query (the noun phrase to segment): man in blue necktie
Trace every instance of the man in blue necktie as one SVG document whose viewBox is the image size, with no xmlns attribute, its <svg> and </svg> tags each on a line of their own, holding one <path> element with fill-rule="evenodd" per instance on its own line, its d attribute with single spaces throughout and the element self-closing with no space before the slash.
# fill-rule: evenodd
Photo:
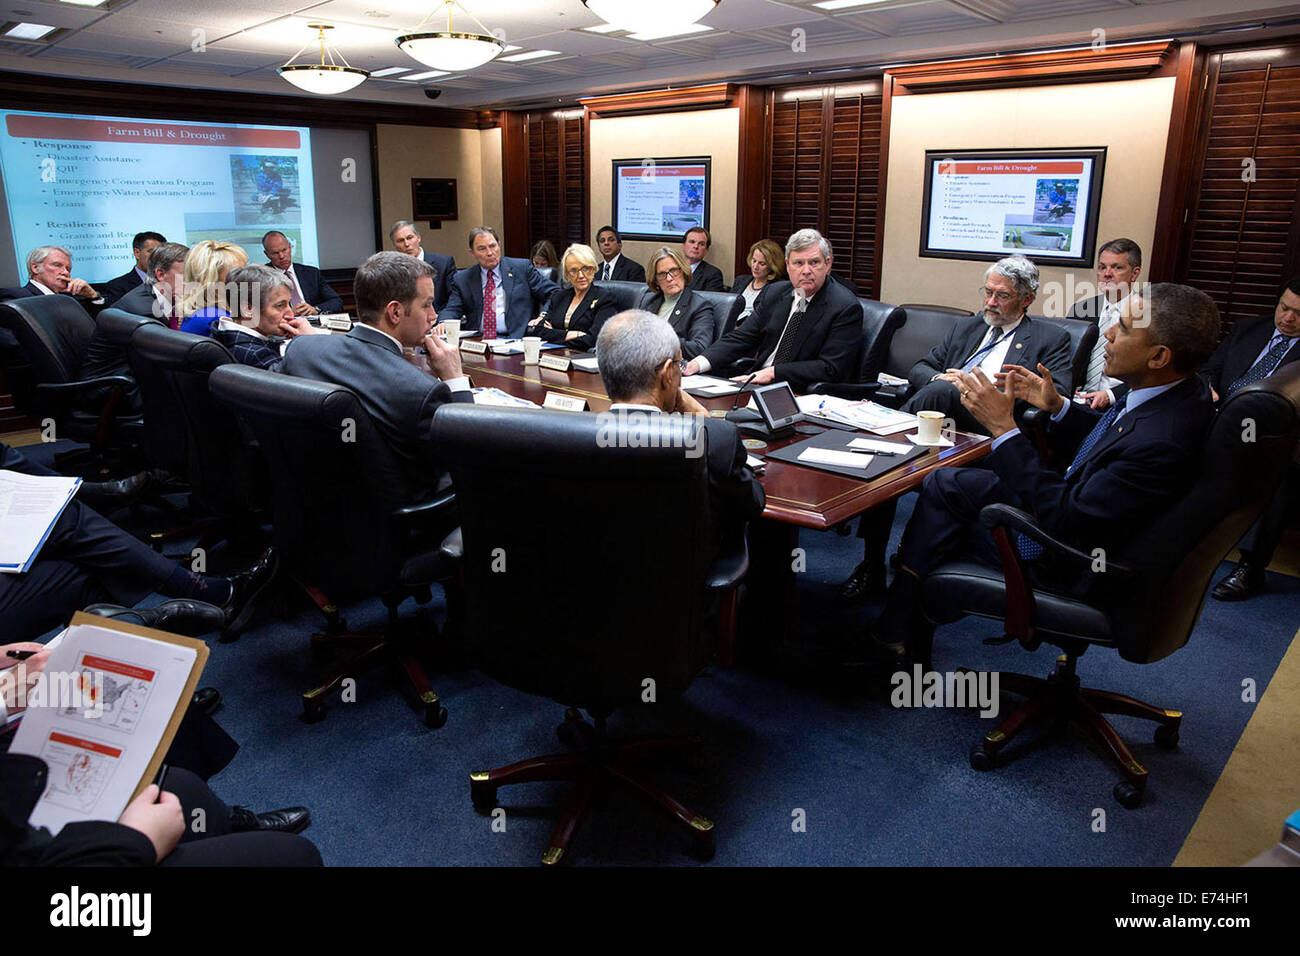
<svg viewBox="0 0 1300 956">
<path fill-rule="evenodd" d="M 1262 380 L 1292 362 L 1300 361 L 1300 276 L 1296 276 L 1284 288 L 1273 313 L 1237 321 L 1227 337 L 1207 363 L 1202 374 L 1214 391 L 1216 400 L 1228 397 L 1243 388 Z M 1247 599 L 1260 592 L 1265 584 L 1264 572 L 1289 521 L 1300 508 L 1300 465 L 1294 463 L 1286 471 L 1270 503 L 1238 545 L 1242 557 L 1230 574 L 1217 584 L 1211 593 L 1215 599 L 1228 601 Z"/>
<path fill-rule="evenodd" d="M 931 569 L 959 555 L 998 567 L 999 559 L 990 533 L 979 525 L 979 511 L 990 503 L 1008 503 L 1030 512 L 1048 533 L 1085 552 L 1118 555 L 1133 536 L 1183 493 L 1194 476 L 1197 457 L 1214 409 L 1209 390 L 1195 373 L 1215 349 L 1220 329 L 1218 309 L 1206 294 L 1186 286 L 1162 282 L 1134 293 L 1125 303 L 1119 319 L 1107 332 L 1105 373 L 1130 386 L 1125 398 L 1102 415 L 1063 397 L 1043 364 L 1035 373 L 1019 365 L 1005 365 L 997 388 L 980 368 L 956 378 L 962 404 L 994 437 L 993 449 L 980 467 L 941 468 L 927 476 L 901 544 L 902 566 L 890 587 L 886 605 L 868 646 L 869 657 L 894 662 L 904 657 L 906 646 L 923 653 L 931 632 L 920 611 L 921 582 Z M 1050 413 L 1049 439 L 1055 447 L 1057 460 L 1070 463 L 1064 474 L 1052 470 L 1039 456 L 1031 439 L 1021 434 L 1011 413 L 1018 398 Z M 1022 543 L 1021 552 L 1035 581 L 1068 586 L 1048 557 Z"/>
</svg>

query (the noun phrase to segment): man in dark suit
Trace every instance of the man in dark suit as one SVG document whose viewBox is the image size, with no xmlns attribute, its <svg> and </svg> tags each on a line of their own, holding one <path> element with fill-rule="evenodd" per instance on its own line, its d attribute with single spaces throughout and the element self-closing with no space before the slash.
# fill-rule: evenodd
<svg viewBox="0 0 1300 956">
<path fill-rule="evenodd" d="M 145 231 L 136 234 L 132 241 L 132 251 L 135 261 L 135 266 L 125 274 L 100 285 L 104 300 L 108 307 L 113 307 L 117 300 L 131 290 L 149 282 L 148 259 L 154 249 L 168 241 L 159 232 Z"/>
<path fill-rule="evenodd" d="M 1226 398 L 1241 388 L 1265 378 L 1284 366 L 1300 360 L 1300 276 L 1296 276 L 1283 290 L 1273 314 L 1238 321 L 1201 372 L 1214 391 L 1216 401 Z M 1286 470 L 1278 488 L 1266 509 L 1239 543 L 1241 559 L 1230 574 L 1214 587 L 1212 594 L 1217 600 L 1243 600 L 1256 594 L 1264 588 L 1264 572 L 1287 525 L 1300 507 L 1300 465 L 1293 461 Z"/>
<path fill-rule="evenodd" d="M 603 259 L 597 274 L 595 281 L 623 281 L 646 282 L 646 274 L 643 266 L 621 255 L 623 243 L 619 234 L 612 226 L 606 225 L 599 230 L 596 237 L 596 244 Z"/>
<path fill-rule="evenodd" d="M 342 299 L 322 277 L 319 268 L 301 263 L 294 263 L 292 259 L 292 246 L 288 238 L 280 231 L 268 231 L 262 238 L 262 245 L 270 266 L 285 275 L 291 286 L 291 304 L 294 315 L 303 316 L 343 312 Z"/>
<path fill-rule="evenodd" d="M 685 375 L 725 369 L 741 357 L 755 357 L 758 364 L 751 381 L 755 386 L 786 380 L 796 392 L 805 391 L 816 382 L 833 382 L 845 379 L 854 372 L 860 351 L 862 320 L 861 304 L 849 289 L 830 278 L 832 255 L 830 243 L 815 230 L 805 229 L 794 233 L 787 242 L 785 253 L 790 285 L 770 296 L 764 310 L 714 343 L 701 355 L 686 364 Z M 737 381 L 751 378 L 737 375 Z"/>
<path fill-rule="evenodd" d="M 711 237 L 708 231 L 700 226 L 687 231 L 683 238 L 683 254 L 692 272 L 687 287 L 699 291 L 725 291 L 722 273 L 719 269 L 704 260 L 711 245 Z"/>
<path fill-rule="evenodd" d="M 435 291 L 434 308 L 438 313 L 444 309 L 450 297 L 453 280 L 457 272 L 457 267 L 453 256 L 428 252 L 422 249 L 421 236 L 412 222 L 399 219 L 390 229 L 389 235 L 397 251 L 420 258 L 434 268 Z"/>
<path fill-rule="evenodd" d="M 458 347 L 429 334 L 437 315 L 433 307 L 433 268 L 422 260 L 396 252 L 380 252 L 367 259 L 358 269 L 354 282 L 359 322 L 347 335 L 310 335 L 292 339 L 285 351 L 282 373 L 343 385 L 354 391 L 403 466 L 408 482 L 403 494 L 413 503 L 427 499 L 437 486 L 443 470 L 430 435 L 435 411 L 447 401 L 473 402 L 469 382 L 462 370 Z M 432 375 L 403 358 L 403 348 L 425 345 Z"/>
<path fill-rule="evenodd" d="M 954 421 L 958 430 L 983 431 L 977 421 L 961 405 L 956 373 L 979 367 L 990 380 L 1006 364 L 1025 365 L 1032 368 L 1042 363 L 1050 369 L 1058 389 L 1068 394 L 1070 382 L 1070 344 L 1068 332 L 1044 323 L 1034 323 L 1025 312 L 1036 296 L 1039 278 L 1038 268 L 1024 256 L 1014 255 L 995 262 L 985 273 L 982 313 L 956 321 L 946 337 L 910 370 L 908 379 L 917 390 L 903 407 L 904 411 L 938 410 Z"/>
<path fill-rule="evenodd" d="M 85 609 L 113 617 L 154 592 L 176 599 L 130 613 L 135 621 L 149 627 L 201 635 L 225 627 L 233 634 L 245 624 L 253 602 L 274 576 L 275 560 L 270 551 L 252 568 L 226 579 L 190 572 L 121 529 L 81 502 L 101 486 L 83 484 L 58 518 L 34 562 L 25 572 L 0 575 L 0 615 L 7 638 L 28 641 L 67 621 L 74 611 Z M 18 450 L 0 442 L 0 468 L 32 476 L 53 476 L 57 473 L 26 459 Z M 114 607 L 96 603 L 114 601 Z"/>
<path fill-rule="evenodd" d="M 1195 373 L 1212 352 L 1219 333 L 1219 312 L 1210 297 L 1190 287 L 1165 283 L 1150 286 L 1126 300 L 1119 322 L 1108 330 L 1106 373 L 1128 384 L 1130 391 L 1103 415 L 1061 396 L 1047 367 L 1039 364 L 1037 372 L 1009 364 L 1000 390 L 978 369 L 961 373 L 956 383 L 964 407 L 994 438 L 993 450 L 977 467 L 940 468 L 927 476 L 901 544 L 902 567 L 892 583 L 867 656 L 895 663 L 907 652 L 927 657 L 930 628 L 921 614 L 921 584 L 930 570 L 961 555 L 995 566 L 1000 565 L 992 536 L 979 523 L 980 510 L 990 503 L 1008 503 L 1030 512 L 1046 531 L 1085 553 L 1118 554 L 1138 532 L 1182 493 L 1194 478 L 1195 460 L 1214 410 L 1209 391 Z M 1032 441 L 1019 432 L 1012 413 L 1018 397 L 1051 414 L 1050 438 L 1070 465 L 1062 475 L 1044 464 Z M 1016 543 L 1033 579 L 1067 588 L 1080 582 L 1061 577 L 1061 571 L 1034 542 L 1020 537 Z"/>
<path fill-rule="evenodd" d="M 1099 336 L 1091 354 L 1084 382 L 1078 384 L 1095 411 L 1103 409 L 1115 401 L 1114 387 L 1119 383 L 1104 374 L 1105 331 L 1118 320 L 1119 305 L 1136 286 L 1141 270 L 1142 255 L 1140 247 L 1130 239 L 1120 238 L 1109 241 L 1100 247 L 1096 269 L 1098 293 L 1075 302 L 1066 317 L 1090 321 L 1098 326 Z"/>
<path fill-rule="evenodd" d="M 71 277 L 71 254 L 66 248 L 55 246 L 43 246 L 30 251 L 26 259 L 29 280 L 24 286 L 0 289 L 0 301 L 40 295 L 65 294 L 75 297 L 93 316 L 104 304 L 104 297 L 85 280 Z"/>
<path fill-rule="evenodd" d="M 765 505 L 765 493 L 746 463 L 746 453 L 734 424 L 708 416 L 707 410 L 681 389 L 681 347 L 676 333 L 653 313 L 630 309 L 614 316 L 605 323 L 595 344 L 601 378 L 611 402 L 610 412 L 633 416 L 639 411 L 651 413 L 674 413 L 698 415 L 706 432 L 711 512 L 717 544 L 733 539 L 750 519 L 759 517 Z"/>
<path fill-rule="evenodd" d="M 484 339 L 522 337 L 528 324 L 540 313 L 558 288 L 558 284 L 543 276 L 528 260 L 502 257 L 499 237 L 492 227 L 477 227 L 470 231 L 469 246 L 477 264 L 456 273 L 447 305 L 440 314 L 442 319 L 460 319 L 464 330 L 481 330 Z"/>
</svg>

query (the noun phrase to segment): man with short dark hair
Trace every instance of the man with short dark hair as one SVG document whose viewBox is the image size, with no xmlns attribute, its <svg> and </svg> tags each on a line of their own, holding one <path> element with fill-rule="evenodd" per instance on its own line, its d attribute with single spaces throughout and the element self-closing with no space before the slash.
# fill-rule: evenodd
<svg viewBox="0 0 1300 956">
<path fill-rule="evenodd" d="M 174 327 L 179 322 L 179 306 L 183 293 L 183 276 L 185 259 L 188 254 L 188 247 L 178 243 L 165 243 L 152 251 L 147 261 L 146 269 L 152 281 L 133 288 L 112 304 L 112 308 L 138 315 L 157 319 Z"/>
<path fill-rule="evenodd" d="M 700 227 L 694 227 L 686 232 L 683 237 L 683 253 L 692 272 L 687 287 L 699 291 L 725 291 L 722 273 L 719 269 L 706 261 L 705 257 L 711 245 L 711 237 L 707 229 Z"/>
<path fill-rule="evenodd" d="M 429 252 L 422 249 L 421 235 L 414 223 L 406 220 L 399 220 L 389 229 L 389 237 L 397 251 L 421 259 L 434 268 L 435 297 L 434 306 L 436 312 L 440 312 L 444 309 L 451 294 L 452 281 L 457 272 L 457 266 L 453 256 Z"/>
<path fill-rule="evenodd" d="M 437 315 L 433 307 L 433 268 L 421 259 L 397 252 L 380 252 L 368 258 L 357 270 L 354 285 L 359 321 L 347 335 L 316 335 L 295 337 L 286 349 L 281 369 L 284 373 L 346 386 L 357 394 L 368 413 L 404 468 L 408 486 L 398 494 L 413 503 L 427 499 L 437 487 L 443 470 L 430 435 L 435 411 L 445 402 L 473 402 L 469 382 L 462 370 L 458 347 L 430 334 Z M 424 344 L 431 372 L 421 370 L 404 357 L 403 350 Z"/>
<path fill-rule="evenodd" d="M 786 246 L 786 264 L 790 282 L 776 285 L 749 321 L 728 333 L 687 364 L 684 374 L 691 375 L 716 370 L 722 371 L 741 358 L 753 357 L 757 363 L 751 382 L 756 386 L 786 380 L 796 392 L 806 391 L 813 383 L 843 381 L 854 371 L 860 348 L 862 323 L 861 304 L 849 289 L 831 278 L 832 254 L 830 243 L 814 229 L 802 229 L 791 235 Z M 739 381 L 751 379 L 749 374 L 736 376 Z"/>
<path fill-rule="evenodd" d="M 1164 283 L 1148 286 L 1124 300 L 1119 321 L 1107 331 L 1106 372 L 1130 386 L 1122 398 L 1103 415 L 1061 396 L 1046 365 L 1039 364 L 1036 372 L 1008 363 L 1000 390 L 980 369 L 961 373 L 956 384 L 963 404 L 994 438 L 991 453 L 976 467 L 939 468 L 927 476 L 902 540 L 901 567 L 889 589 L 887 602 L 868 649 L 875 658 L 896 664 L 908 650 L 925 656 L 930 629 L 921 612 L 921 585 L 930 570 L 961 555 L 994 566 L 1001 566 L 993 539 L 978 519 L 983 506 L 1003 502 L 1028 511 L 1045 531 L 1086 553 L 1119 554 L 1144 527 L 1179 497 L 1193 481 L 1204 436 L 1214 411 L 1209 391 L 1196 372 L 1213 351 L 1219 335 L 1219 310 L 1206 294 L 1186 286 Z M 1052 416 L 1048 435 L 1061 460 L 1072 462 L 1062 475 L 1045 465 L 1031 439 L 1021 434 L 1011 413 L 1019 397 Z M 1071 586 L 1039 544 L 1021 536 L 1016 543 L 1034 579 Z"/>
<path fill-rule="evenodd" d="M 595 342 L 600 374 L 611 403 L 609 413 L 673 413 L 698 415 L 707 435 L 707 458 L 712 519 L 719 544 L 732 539 L 748 520 L 759 517 L 765 506 L 765 493 L 746 463 L 746 453 L 734 424 L 708 416 L 707 410 L 681 389 L 681 343 L 670 325 L 653 313 L 627 309 L 607 320 Z"/>
<path fill-rule="evenodd" d="M 1136 287 L 1141 272 L 1142 256 L 1140 247 L 1130 239 L 1119 237 L 1100 246 L 1096 269 L 1098 294 L 1076 302 L 1068 313 L 1067 318 L 1091 321 L 1098 326 L 1099 336 L 1091 354 L 1084 382 L 1076 383 L 1094 410 L 1103 409 L 1115 401 L 1115 388 L 1119 383 L 1103 373 L 1104 361 L 1105 333 L 1118 319 L 1119 305 Z"/>
<path fill-rule="evenodd" d="M 150 282 L 150 275 L 148 269 L 148 259 L 154 249 L 168 241 L 161 233 L 151 231 L 142 231 L 133 236 L 132 249 L 135 265 L 129 272 L 100 285 L 104 300 L 108 307 L 114 307 L 117 300 L 136 287 Z"/>
<path fill-rule="evenodd" d="M 290 302 L 294 315 L 303 316 L 343 312 L 342 299 L 323 278 L 318 268 L 307 264 L 294 262 L 292 244 L 283 232 L 273 230 L 266 232 L 262 238 L 263 249 L 268 259 L 268 266 L 285 276 L 290 285 Z"/>
<path fill-rule="evenodd" d="M 603 260 L 599 268 L 595 282 L 612 281 L 646 282 L 646 274 L 643 266 L 621 255 L 622 241 L 618 231 L 609 225 L 604 225 L 596 234 L 596 244 Z"/>
<path fill-rule="evenodd" d="M 1300 276 L 1295 276 L 1283 290 L 1273 314 L 1239 320 L 1208 362 L 1202 373 L 1211 386 L 1218 401 L 1300 359 Z M 1285 471 L 1280 484 L 1269 504 L 1238 545 L 1241 557 L 1231 573 L 1214 587 L 1212 594 L 1217 600 L 1242 600 L 1253 596 L 1264 589 L 1264 572 L 1284 531 L 1300 507 L 1300 465 L 1293 461 Z"/>
<path fill-rule="evenodd" d="M 539 315 L 559 286 L 544 276 L 527 260 L 502 256 L 499 237 L 492 227 L 480 226 L 470 230 L 469 247 L 477 264 L 460 271 L 454 278 L 448 303 L 440 315 L 443 320 L 462 320 L 462 330 L 480 330 L 484 339 L 523 337 L 527 326 Z"/>
</svg>

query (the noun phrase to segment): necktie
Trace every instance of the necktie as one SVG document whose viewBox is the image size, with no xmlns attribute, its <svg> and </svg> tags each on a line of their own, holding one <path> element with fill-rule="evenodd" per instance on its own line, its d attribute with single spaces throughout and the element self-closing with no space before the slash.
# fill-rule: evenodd
<svg viewBox="0 0 1300 956">
<path fill-rule="evenodd" d="M 602 270 L 600 278 L 601 281 L 606 281 L 609 279 L 610 271 L 610 263 L 607 261 L 602 264 Z"/>
<path fill-rule="evenodd" d="M 299 292 L 297 284 L 292 273 L 291 269 L 284 270 L 286 278 L 288 279 L 291 290 L 291 294 L 290 305 L 295 306 L 301 304 L 303 300 Z"/>
<path fill-rule="evenodd" d="M 973 370 L 981 361 L 987 355 L 1013 333 L 1011 332 L 1004 332 L 971 355 L 971 356 L 962 367 L 962 371 L 969 372 Z M 996 334 L 996 330 L 991 330 L 991 334 Z"/>
<path fill-rule="evenodd" d="M 1104 386 L 1102 382 L 1105 364 L 1104 349 L 1106 332 L 1118 320 L 1116 315 L 1103 305 L 1098 320 L 1099 338 L 1093 349 L 1085 379 L 1085 384 L 1088 390 L 1092 391 L 1101 390 Z"/>
<path fill-rule="evenodd" d="M 773 358 L 773 365 L 788 361 L 793 354 L 799 329 L 807 308 L 808 299 L 800 297 L 795 297 L 793 307 L 775 354 Z"/>
<path fill-rule="evenodd" d="M 496 288 L 494 272 L 488 272 L 484 289 L 482 327 L 482 337 L 485 341 L 497 338 Z"/>
<path fill-rule="evenodd" d="M 1127 392 L 1106 411 L 1080 445 L 1071 464 L 1065 473 L 1066 479 L 1086 461 L 1087 457 L 1117 419 L 1126 405 Z M 1041 544 L 1021 534 L 1017 538 L 1017 549 L 1023 558 L 1030 561 L 1039 559 L 1044 555 L 1045 551 Z"/>
<path fill-rule="evenodd" d="M 1292 337 L 1281 336 L 1263 356 L 1240 377 L 1230 385 L 1226 394 L 1230 396 L 1240 389 L 1261 380 L 1270 375 L 1274 371 L 1296 339 Z"/>
</svg>

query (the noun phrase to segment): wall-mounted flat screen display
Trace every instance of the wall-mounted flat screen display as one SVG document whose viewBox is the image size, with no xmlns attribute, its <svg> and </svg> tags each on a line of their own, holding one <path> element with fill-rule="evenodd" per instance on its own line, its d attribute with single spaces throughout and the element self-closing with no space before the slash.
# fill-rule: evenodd
<svg viewBox="0 0 1300 956">
<path fill-rule="evenodd" d="M 1071 149 L 926 151 L 920 255 L 924 257 L 981 260 L 995 260 L 1015 252 L 1061 265 L 1092 265 L 1106 151 L 1105 147 Z"/>
<path fill-rule="evenodd" d="M 676 157 L 613 160 L 613 195 L 614 225 L 623 239 L 679 241 L 685 232 L 694 227 L 708 228 L 711 178 L 711 157 Z"/>
</svg>

